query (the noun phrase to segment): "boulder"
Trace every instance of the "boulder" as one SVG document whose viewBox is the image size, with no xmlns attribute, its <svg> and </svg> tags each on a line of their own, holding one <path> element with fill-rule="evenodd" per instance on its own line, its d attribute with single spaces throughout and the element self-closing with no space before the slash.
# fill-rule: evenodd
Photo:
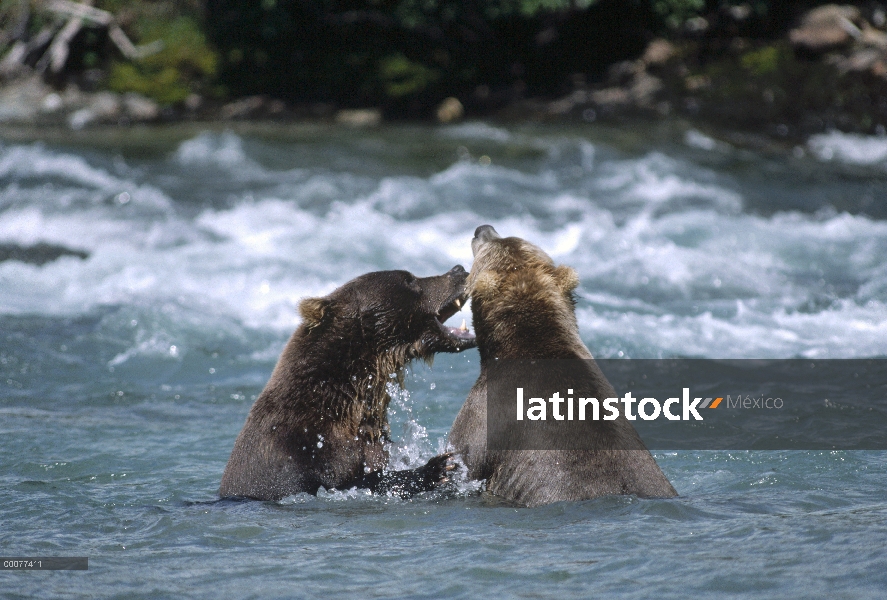
<svg viewBox="0 0 887 600">
<path fill-rule="evenodd" d="M 380 124 L 382 120 L 381 112 L 377 109 L 353 109 L 349 110 L 341 110 L 336 113 L 335 118 L 336 123 L 354 127 L 367 127 L 376 126 Z"/>
<path fill-rule="evenodd" d="M 84 107 L 71 113 L 68 117 L 68 124 L 73 129 L 78 130 L 94 123 L 106 123 L 117 122 L 121 114 L 121 103 L 118 95 L 110 92 L 100 92 L 89 96 L 88 104 Z"/>
<path fill-rule="evenodd" d="M 41 108 L 43 99 L 53 91 L 42 80 L 37 74 L 30 77 L 17 79 L 0 86 L 0 122 L 14 122 L 18 123 L 35 121 Z"/>
<path fill-rule="evenodd" d="M 811 10 L 802 17 L 800 25 L 789 32 L 789 38 L 792 44 L 797 48 L 816 53 L 821 53 L 844 47 L 862 37 L 862 31 L 859 26 L 861 22 L 861 17 L 859 9 L 853 6 L 829 4 Z"/>
<path fill-rule="evenodd" d="M 641 59 L 648 67 L 653 66 L 660 66 L 668 62 L 675 55 L 675 49 L 673 45 L 666 40 L 659 38 L 650 42 L 644 52 Z"/>
<path fill-rule="evenodd" d="M 222 119 L 229 120 L 249 118 L 254 116 L 263 109 L 266 99 L 261 96 L 251 96 L 228 103 L 221 107 L 220 114 Z"/>
<path fill-rule="evenodd" d="M 160 114 L 159 106 L 153 101 L 139 94 L 133 93 L 127 93 L 123 99 L 123 103 L 127 116 L 134 121 L 151 121 L 157 119 Z"/>
<path fill-rule="evenodd" d="M 448 97 L 439 105 L 436 111 L 437 120 L 441 123 L 448 123 L 460 120 L 464 115 L 464 108 L 461 102 L 456 97 Z"/>
</svg>

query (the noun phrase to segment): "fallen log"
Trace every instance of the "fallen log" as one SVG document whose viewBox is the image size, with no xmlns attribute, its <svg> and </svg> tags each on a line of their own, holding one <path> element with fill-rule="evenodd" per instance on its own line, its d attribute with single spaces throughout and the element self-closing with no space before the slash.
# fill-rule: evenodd
<svg viewBox="0 0 887 600">
<path fill-rule="evenodd" d="M 161 51 L 163 48 L 163 41 L 159 40 L 146 44 L 135 46 L 129 39 L 120 27 L 113 21 L 108 30 L 108 35 L 111 40 L 125 57 L 131 60 L 138 60 Z"/>
<path fill-rule="evenodd" d="M 106 27 L 115 21 L 114 15 L 107 11 L 93 7 L 90 4 L 73 2 L 69 0 L 50 0 L 44 4 L 44 9 L 72 18 L 81 19 L 102 26 Z"/>
<path fill-rule="evenodd" d="M 55 36 L 49 48 L 42 59 L 37 68 L 38 72 L 43 72 L 45 69 L 45 62 L 48 62 L 49 70 L 56 75 L 62 72 L 67 62 L 70 52 L 70 45 L 72 41 L 82 28 L 84 24 L 84 20 L 78 17 L 74 17 L 69 20 Z M 42 60 L 48 57 L 48 61 Z"/>
<path fill-rule="evenodd" d="M 139 60 L 163 50 L 162 40 L 138 46 L 133 43 L 119 25 L 116 18 L 111 12 L 91 6 L 91 0 L 76 2 L 69 0 L 48 0 L 34 5 L 35 10 L 49 13 L 55 16 L 55 22 L 45 27 L 30 41 L 23 40 L 31 14 L 26 6 L 16 29 L 5 43 L 15 42 L 0 62 L 0 76 L 12 77 L 22 72 L 28 64 L 33 64 L 36 71 L 42 73 L 48 71 L 54 75 L 62 73 L 67 65 L 71 52 L 71 44 L 84 27 L 107 29 L 107 36 L 124 57 L 130 60 Z"/>
<path fill-rule="evenodd" d="M 23 71 L 29 59 L 35 56 L 39 56 L 43 54 L 45 49 L 50 45 L 59 28 L 59 24 L 55 23 L 54 24 L 45 26 L 30 40 L 26 42 L 21 40 L 15 42 L 10 50 L 0 62 L 0 75 L 7 77 L 14 76 Z"/>
</svg>

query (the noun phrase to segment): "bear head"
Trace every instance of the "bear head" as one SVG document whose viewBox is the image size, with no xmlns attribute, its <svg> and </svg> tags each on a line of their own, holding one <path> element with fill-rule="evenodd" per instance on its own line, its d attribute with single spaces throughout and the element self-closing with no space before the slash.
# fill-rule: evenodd
<svg viewBox="0 0 887 600">
<path fill-rule="evenodd" d="M 538 246 L 517 237 L 502 238 L 489 224 L 477 228 L 472 244 L 475 260 L 467 283 L 472 302 L 473 322 L 482 361 L 489 358 L 545 358 L 568 357 L 587 352 L 579 339 L 576 319 L 574 291 L 579 283 L 578 275 L 571 267 L 556 266 L 550 257 Z"/>
<path fill-rule="evenodd" d="M 402 270 L 375 272 L 362 275 L 350 281 L 325 297 L 304 299 L 298 308 L 303 319 L 304 339 L 335 346 L 331 354 L 343 362 L 375 358 L 387 363 L 392 373 L 397 371 L 413 358 L 430 360 L 436 352 L 458 352 L 475 346 L 475 336 L 465 328 L 448 327 L 443 323 L 458 311 L 467 297 L 465 286 L 467 274 L 462 266 L 456 266 L 445 274 L 421 278 Z"/>
</svg>

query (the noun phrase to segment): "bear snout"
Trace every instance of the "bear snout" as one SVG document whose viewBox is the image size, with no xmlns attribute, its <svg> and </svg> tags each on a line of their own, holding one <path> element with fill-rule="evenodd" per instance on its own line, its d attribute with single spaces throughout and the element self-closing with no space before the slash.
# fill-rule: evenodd
<svg viewBox="0 0 887 600">
<path fill-rule="evenodd" d="M 474 237 L 471 244 L 473 255 L 476 256 L 479 250 L 480 246 L 492 240 L 502 238 L 491 225 L 480 225 L 475 231 Z"/>
</svg>

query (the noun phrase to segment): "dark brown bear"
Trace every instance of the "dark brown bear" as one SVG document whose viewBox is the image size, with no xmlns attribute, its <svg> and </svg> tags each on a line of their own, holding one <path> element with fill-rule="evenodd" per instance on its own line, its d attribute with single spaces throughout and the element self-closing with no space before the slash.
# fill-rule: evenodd
<svg viewBox="0 0 887 600">
<path fill-rule="evenodd" d="M 384 472 L 388 459 L 384 445 L 388 439 L 387 408 L 390 400 L 387 383 L 402 383 L 404 366 L 414 358 L 430 360 L 435 352 L 457 352 L 474 346 L 474 336 L 464 329 L 445 327 L 442 322 L 457 312 L 465 298 L 466 271 L 460 265 L 440 276 L 418 278 L 405 271 L 372 272 L 352 280 L 325 297 L 304 299 L 299 308 L 303 321 L 286 346 L 267 385 L 254 404 L 237 439 L 221 481 L 220 496 L 275 500 L 301 492 L 315 494 L 322 485 L 325 489 L 363 487 L 381 493 L 409 494 L 430 489 L 447 479 L 447 472 L 454 468 L 447 453 L 432 459 L 425 466 L 411 471 Z"/>
<path fill-rule="evenodd" d="M 591 388 L 599 398 L 617 397 L 615 392 L 592 359 L 592 355 L 581 340 L 575 315 L 573 291 L 578 286 L 578 277 L 572 268 L 555 265 L 541 249 L 519 238 L 501 238 L 490 225 L 477 228 L 472 244 L 475 259 L 468 282 L 472 303 L 473 321 L 481 363 L 481 373 L 457 416 L 449 435 L 449 444 L 462 458 L 471 479 L 486 480 L 489 491 L 512 502 L 532 506 L 559 501 L 573 501 L 614 494 L 634 494 L 645 497 L 671 497 L 677 494 L 629 422 L 621 415 L 617 420 L 594 422 L 593 449 L 487 451 L 487 376 L 494 361 L 509 359 L 579 359 L 586 361 Z M 564 440 L 551 441 L 550 447 L 565 447 Z"/>
</svg>

